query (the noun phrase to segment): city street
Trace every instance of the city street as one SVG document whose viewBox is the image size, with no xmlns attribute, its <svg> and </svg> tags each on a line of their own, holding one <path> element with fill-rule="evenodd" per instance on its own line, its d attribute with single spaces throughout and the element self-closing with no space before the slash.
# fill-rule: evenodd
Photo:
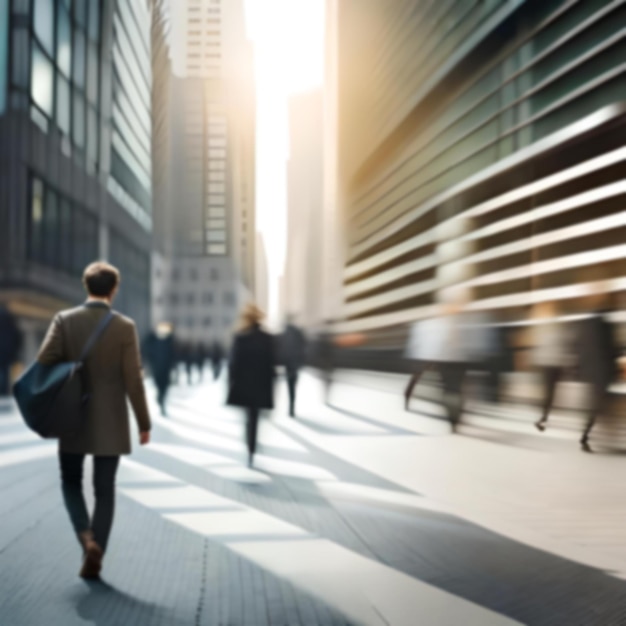
<svg viewBox="0 0 626 626">
<path fill-rule="evenodd" d="M 2 626 L 146 625 L 299 626 L 335 624 L 489 626 L 513 624 L 609 626 L 626 624 L 626 457 L 614 449 L 583 455 L 576 446 L 577 433 L 556 423 L 542 436 L 532 429 L 533 409 L 503 407 L 500 417 L 467 416 L 457 435 L 450 435 L 447 423 L 433 415 L 438 407 L 416 399 L 410 412 L 403 411 L 402 376 L 339 371 L 329 406 L 323 405 L 321 384 L 312 372 L 301 375 L 297 420 L 286 417 L 286 383 L 279 381 L 277 408 L 261 424 L 260 445 L 253 469 L 247 469 L 241 413 L 224 405 L 225 379 L 172 388 L 167 418 L 157 417 L 153 388 L 149 388 L 154 423 L 153 442 L 124 460 L 119 473 L 116 518 L 101 583 L 86 583 L 77 576 L 81 555 L 62 504 L 54 445 L 29 433 L 10 404 L 0 406 L 0 609 Z"/>
</svg>

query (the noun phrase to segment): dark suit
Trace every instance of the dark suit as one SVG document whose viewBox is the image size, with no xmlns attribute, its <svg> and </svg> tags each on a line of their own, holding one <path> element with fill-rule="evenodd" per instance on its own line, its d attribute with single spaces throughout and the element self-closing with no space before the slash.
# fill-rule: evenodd
<svg viewBox="0 0 626 626">
<path fill-rule="evenodd" d="M 618 345 L 613 333 L 613 329 L 610 323 L 606 321 L 602 312 L 597 312 L 580 322 L 578 340 L 580 379 L 588 384 L 590 393 L 590 403 L 587 421 L 581 441 L 586 442 L 597 417 L 607 408 L 609 398 L 608 388 L 617 376 Z"/>
<path fill-rule="evenodd" d="M 304 365 L 306 349 L 306 340 L 302 330 L 289 323 L 280 337 L 280 348 L 281 364 L 285 366 L 287 380 L 289 393 L 289 414 L 294 417 L 295 411 L 295 406 L 296 388 L 299 369 Z"/>
<path fill-rule="evenodd" d="M 75 531 L 79 534 L 91 529 L 98 544 L 105 551 L 113 519 L 114 507 L 114 483 L 120 455 L 131 453 L 128 410 L 126 398 L 130 398 L 139 431 L 148 431 L 151 427 L 142 378 L 139 346 L 135 325 L 131 320 L 116 313 L 85 361 L 85 368 L 92 394 L 89 402 L 87 416 L 83 426 L 75 435 L 60 439 L 59 451 L 64 501 Z M 105 303 L 93 302 L 81 307 L 61 312 L 54 317 L 37 359 L 44 364 L 78 360 L 84 346 L 101 319 L 107 314 L 109 308 Z M 94 484 L 96 500 L 94 515 L 91 523 L 82 491 L 83 460 L 88 453 L 94 455 Z"/>
<path fill-rule="evenodd" d="M 231 350 L 229 362 L 229 388 L 227 404 L 247 408 L 248 419 L 247 430 L 247 441 L 250 457 L 255 453 L 256 445 L 259 409 L 273 409 L 273 390 L 275 374 L 275 366 L 274 343 L 272 336 L 263 331 L 258 325 L 236 334 Z"/>
<path fill-rule="evenodd" d="M 163 414 L 165 414 L 165 403 L 168 389 L 171 382 L 171 375 L 176 363 L 176 353 L 174 339 L 172 334 L 162 337 L 153 332 L 149 336 L 146 342 L 146 354 L 157 389 L 157 400 Z"/>
</svg>

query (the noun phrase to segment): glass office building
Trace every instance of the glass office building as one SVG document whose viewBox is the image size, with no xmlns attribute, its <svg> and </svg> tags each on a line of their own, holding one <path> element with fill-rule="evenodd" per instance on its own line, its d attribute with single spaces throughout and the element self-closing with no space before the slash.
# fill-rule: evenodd
<svg viewBox="0 0 626 626">
<path fill-rule="evenodd" d="M 557 300 L 561 314 L 576 314 L 588 287 L 600 281 L 615 294 L 626 292 L 626 224 L 623 145 L 626 134 L 626 5 L 622 2 L 546 0 L 463 0 L 429 3 L 414 0 L 386 3 L 371 0 L 348 0 L 337 5 L 340 206 L 346 229 L 346 255 L 343 279 L 342 329 L 365 332 L 382 345 L 402 345 L 407 323 L 427 316 L 454 291 L 472 294 L 470 308 L 511 324 L 525 319 L 532 302 Z"/>
<path fill-rule="evenodd" d="M 19 316 L 27 337 L 25 356 L 30 357 L 54 310 L 77 303 L 83 298 L 80 276 L 85 264 L 97 258 L 107 258 L 121 269 L 124 279 L 116 308 L 134 317 L 143 331 L 149 323 L 149 289 L 151 234 L 151 130 L 150 10 L 147 2 L 130 0 L 1 0 L 0 11 L 0 300 Z"/>
</svg>

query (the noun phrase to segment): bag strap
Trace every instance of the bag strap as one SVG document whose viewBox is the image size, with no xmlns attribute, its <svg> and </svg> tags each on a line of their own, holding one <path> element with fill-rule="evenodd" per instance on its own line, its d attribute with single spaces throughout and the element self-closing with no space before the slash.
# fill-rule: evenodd
<svg viewBox="0 0 626 626">
<path fill-rule="evenodd" d="M 113 318 L 114 314 L 112 310 L 109 310 L 106 315 L 103 316 L 89 338 L 83 349 L 79 359 L 79 363 L 83 363 L 91 350 L 97 342 Z"/>
</svg>

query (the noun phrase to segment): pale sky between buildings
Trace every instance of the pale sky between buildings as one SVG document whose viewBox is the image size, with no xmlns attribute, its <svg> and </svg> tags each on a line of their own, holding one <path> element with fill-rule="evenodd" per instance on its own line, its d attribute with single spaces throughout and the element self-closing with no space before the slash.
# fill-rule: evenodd
<svg viewBox="0 0 626 626">
<path fill-rule="evenodd" d="M 324 61 L 325 0 L 245 0 L 248 35 L 255 44 L 255 71 L 257 86 L 257 228 L 263 235 L 268 258 L 269 288 L 269 320 L 277 323 L 278 305 L 278 281 L 284 267 L 286 244 L 286 216 L 287 192 L 286 163 L 288 156 L 288 99 L 291 95 L 320 87 L 323 81 Z"/>
</svg>

